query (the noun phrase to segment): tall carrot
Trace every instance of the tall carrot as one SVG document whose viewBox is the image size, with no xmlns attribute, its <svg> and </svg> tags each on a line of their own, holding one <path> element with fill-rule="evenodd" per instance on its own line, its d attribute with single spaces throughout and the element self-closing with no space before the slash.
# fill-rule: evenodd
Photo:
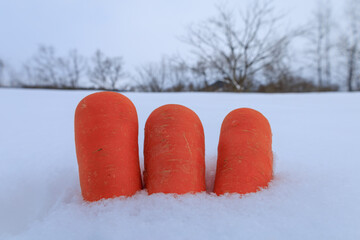
<svg viewBox="0 0 360 240">
<path fill-rule="evenodd" d="M 138 142 L 138 121 L 135 107 L 131 101 L 126 97 L 118 93 L 112 92 L 98 92 L 90 95 L 81 100 L 76 109 L 75 116 L 75 135 L 76 151 L 79 169 L 80 182 L 83 198 L 87 201 L 96 201 L 103 198 L 110 198 L 120 196 L 130 196 L 142 188 L 140 168 L 139 167 Z"/>
<path fill-rule="evenodd" d="M 242 108 L 230 112 L 225 118 L 222 124 L 218 148 L 218 155 L 216 177 L 214 187 L 214 192 L 218 195 L 226 193 L 235 193 L 244 194 L 257 191 L 267 186 L 273 175 L 272 135 L 270 125 L 267 119 L 260 113 L 252 109 Z"/>
<path fill-rule="evenodd" d="M 145 130 L 144 153 L 144 161 L 145 165 L 144 178 L 146 187 L 149 194 L 156 193 L 172 193 L 181 194 L 205 191 L 205 163 L 204 156 L 205 152 L 204 141 L 204 133 L 202 124 L 195 112 L 183 106 L 171 104 L 165 105 L 153 111 L 146 121 Z"/>
</svg>

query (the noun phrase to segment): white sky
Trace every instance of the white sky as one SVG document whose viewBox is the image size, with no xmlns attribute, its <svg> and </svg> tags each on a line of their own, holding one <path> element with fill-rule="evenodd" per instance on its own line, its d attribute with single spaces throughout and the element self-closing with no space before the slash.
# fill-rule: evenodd
<svg viewBox="0 0 360 240">
<path fill-rule="evenodd" d="M 123 56 L 127 67 L 130 68 L 151 61 L 158 61 L 163 54 L 183 53 L 188 47 L 177 38 L 186 34 L 186 27 L 190 24 L 204 20 L 216 13 L 215 4 L 226 2 L 231 6 L 242 8 L 249 0 L 159 0 L 54 0 L 0 0 L 0 57 L 11 64 L 17 66 L 31 57 L 35 52 L 39 44 L 53 45 L 59 54 L 66 54 L 70 49 L 77 48 L 84 56 L 91 56 L 96 49 L 101 49 L 109 56 Z M 275 0 L 276 7 L 280 12 L 288 14 L 286 22 L 293 26 L 307 22 L 316 3 L 314 0 Z M 343 1 L 337 1 L 333 8 L 337 15 L 341 17 Z"/>
</svg>

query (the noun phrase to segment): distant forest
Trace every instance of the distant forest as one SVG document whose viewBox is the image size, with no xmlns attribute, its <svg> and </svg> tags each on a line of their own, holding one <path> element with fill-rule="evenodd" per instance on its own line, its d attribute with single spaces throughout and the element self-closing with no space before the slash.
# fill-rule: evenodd
<svg viewBox="0 0 360 240">
<path fill-rule="evenodd" d="M 85 57 L 75 49 L 69 51 L 67 55 L 59 56 L 53 46 L 40 45 L 33 57 L 29 59 L 18 69 L 12 68 L 0 55 L 0 87 L 23 88 L 80 89 L 157 92 L 202 91 L 245 92 L 264 92 L 268 93 L 283 92 L 355 91 L 360 91 L 360 0 L 347 0 L 344 9 L 335 9 L 342 12 L 341 22 L 334 18 L 334 10 L 329 1 L 318 1 L 316 8 L 312 10 L 311 18 L 304 26 L 286 27 L 286 19 L 274 6 L 272 1 L 257 0 L 241 9 L 231 9 L 225 5 L 217 6 L 217 15 L 187 28 L 186 33 L 179 41 L 190 46 L 192 58 L 188 59 L 178 54 L 163 56 L 160 61 L 140 66 L 131 72 L 126 69 L 126 60 L 121 56 L 108 56 L 98 49 L 91 57 Z"/>
</svg>

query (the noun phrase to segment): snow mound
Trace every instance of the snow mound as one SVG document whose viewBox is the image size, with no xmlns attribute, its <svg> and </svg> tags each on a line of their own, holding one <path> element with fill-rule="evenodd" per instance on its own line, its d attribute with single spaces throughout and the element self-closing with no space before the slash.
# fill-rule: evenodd
<svg viewBox="0 0 360 240">
<path fill-rule="evenodd" d="M 148 195 L 144 190 L 129 198 L 119 198 L 90 203 L 83 202 L 79 185 L 73 133 L 73 116 L 77 102 L 92 92 L 80 91 L 20 90 L 0 89 L 0 108 L 2 112 L 0 122 L 0 239 L 216 239 L 360 239 L 360 186 L 360 158 L 360 94 L 337 93 L 307 94 L 241 94 L 195 93 L 161 94 L 125 93 L 137 107 L 140 129 L 139 143 L 142 150 L 144 124 L 151 111 L 164 104 L 173 103 L 182 104 L 194 110 L 203 122 L 206 140 L 206 180 L 209 193 L 179 196 L 160 194 Z M 221 123 L 226 114 L 239 107 L 249 107 L 260 111 L 269 119 L 273 132 L 273 149 L 276 155 L 275 164 L 275 177 L 268 188 L 259 192 L 242 196 L 235 194 L 218 197 L 211 193 L 216 168 L 216 151 Z"/>
</svg>

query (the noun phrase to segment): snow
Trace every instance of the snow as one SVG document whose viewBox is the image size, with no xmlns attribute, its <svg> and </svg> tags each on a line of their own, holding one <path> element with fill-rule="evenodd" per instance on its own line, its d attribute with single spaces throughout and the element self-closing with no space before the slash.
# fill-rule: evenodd
<svg viewBox="0 0 360 240">
<path fill-rule="evenodd" d="M 275 153 L 275 177 L 269 188 L 256 193 L 240 196 L 235 194 L 218 197 L 210 193 L 179 196 L 159 194 L 148 196 L 145 189 L 130 198 L 120 198 L 90 203 L 82 202 L 79 185 L 73 135 L 73 118 L 75 107 L 80 100 L 91 92 L 83 91 L 22 90 L 0 89 L 0 239 L 216 239 L 360 239 L 360 173 L 360 93 L 280 94 L 175 93 L 158 94 L 150 93 L 125 93 L 134 103 L 138 111 L 140 130 L 139 140 L 141 157 L 144 124 L 151 111 L 164 104 L 173 103 L 182 104 L 194 110 L 203 122 L 206 138 L 207 188 L 211 190 L 214 179 L 218 138 L 222 120 L 231 110 L 241 107 L 249 107 L 260 111 L 269 119 L 273 133 L 273 149 Z"/>
</svg>

